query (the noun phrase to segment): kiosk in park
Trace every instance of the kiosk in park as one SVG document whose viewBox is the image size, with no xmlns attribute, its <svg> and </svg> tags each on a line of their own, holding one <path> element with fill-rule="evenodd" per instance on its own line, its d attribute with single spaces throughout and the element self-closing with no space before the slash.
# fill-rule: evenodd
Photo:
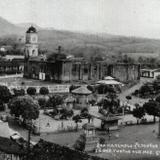
<svg viewBox="0 0 160 160">
<path fill-rule="evenodd" d="M 91 91 L 87 89 L 87 86 L 82 86 L 72 91 L 72 95 L 75 97 L 75 102 L 74 107 L 75 109 L 79 109 L 89 107 L 89 102 L 88 104 L 89 98 L 89 96 L 93 93 Z"/>
</svg>

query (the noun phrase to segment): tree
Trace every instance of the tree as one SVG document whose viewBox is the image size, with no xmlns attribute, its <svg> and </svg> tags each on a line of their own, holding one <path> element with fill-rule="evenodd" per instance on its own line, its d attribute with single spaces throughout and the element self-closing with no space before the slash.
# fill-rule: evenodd
<svg viewBox="0 0 160 160">
<path fill-rule="evenodd" d="M 108 88 L 108 86 L 104 84 L 101 84 L 97 86 L 96 89 L 99 95 L 100 94 L 106 94 L 108 91 L 109 86 Z"/>
<path fill-rule="evenodd" d="M 89 123 L 90 123 L 90 121 L 92 117 L 89 113 L 88 108 L 83 108 L 81 111 L 80 115 L 81 119 L 83 116 L 83 118 L 87 118 Z"/>
<path fill-rule="evenodd" d="M 81 123 L 82 121 L 80 115 L 75 115 L 72 119 L 76 124 L 76 131 L 78 131 L 78 123 Z"/>
<path fill-rule="evenodd" d="M 31 95 L 35 95 L 36 93 L 36 88 L 34 87 L 28 87 L 27 92 L 27 94 Z"/>
<path fill-rule="evenodd" d="M 103 145 L 104 143 L 105 145 L 105 138 L 101 137 L 100 136 L 99 143 Z"/>
<path fill-rule="evenodd" d="M 31 120 L 35 119 L 34 120 L 38 118 L 39 114 L 39 106 L 37 102 L 33 100 L 34 99 L 28 96 L 19 96 L 21 97 L 16 97 L 11 100 L 9 104 L 10 112 L 12 116 L 13 114 L 17 117 L 22 116 L 23 119 L 26 120 Z"/>
<path fill-rule="evenodd" d="M 160 137 L 160 103 L 158 102 L 159 100 L 158 96 L 156 100 L 158 101 L 150 100 L 149 101 L 149 102 L 144 104 L 144 108 L 146 109 L 148 113 L 151 113 L 149 114 L 154 116 L 154 123 L 155 121 L 155 116 L 159 117 L 159 130 L 158 137 Z"/>
<path fill-rule="evenodd" d="M 3 102 L 0 100 L 0 111 L 4 111 L 5 110 L 5 106 Z"/>
<path fill-rule="evenodd" d="M 20 96 L 24 96 L 25 94 L 25 90 L 23 89 L 18 89 L 14 88 L 14 90 L 13 88 L 14 96 L 17 96 L 15 97 Z"/>
<path fill-rule="evenodd" d="M 81 109 L 81 114 L 86 113 L 88 113 L 88 108 L 86 107 Z"/>
<path fill-rule="evenodd" d="M 45 95 L 49 94 L 49 92 L 48 88 L 44 87 L 41 87 L 39 93 L 43 95 Z"/>
<path fill-rule="evenodd" d="M 96 101 L 95 99 L 91 99 L 90 101 L 89 99 L 89 104 L 93 105 L 91 106 L 95 105 Z"/>
<path fill-rule="evenodd" d="M 158 98 L 157 96 L 155 100 L 159 103 L 160 103 L 160 96 L 158 96 Z"/>
<path fill-rule="evenodd" d="M 148 114 L 153 116 L 153 120 L 155 124 L 155 117 L 158 116 L 159 116 L 160 109 L 159 104 L 158 102 L 153 100 L 150 100 L 144 104 L 143 107 L 147 113 Z"/>
<path fill-rule="evenodd" d="M 140 89 L 139 92 L 141 95 L 142 96 L 146 96 L 147 94 L 147 96 L 152 93 L 154 89 L 153 86 L 151 86 L 147 84 L 143 85 Z"/>
<path fill-rule="evenodd" d="M 73 114 L 73 110 L 68 110 L 64 108 L 65 109 L 63 109 L 60 111 L 61 115 L 61 119 L 67 119 L 69 116 L 69 118 L 73 116 L 74 112 Z"/>
<path fill-rule="evenodd" d="M 27 146 L 28 150 L 27 155 L 29 154 L 30 150 L 30 137 L 32 126 L 32 120 L 34 120 L 38 118 L 39 116 L 39 107 L 38 103 L 34 101 L 32 97 L 26 96 L 19 96 L 21 97 L 16 97 L 9 103 L 9 107 L 10 109 L 11 115 L 13 114 L 17 116 L 18 118 L 21 115 L 24 120 L 24 123 L 26 119 L 29 123 L 28 134 L 28 148 Z"/>
<path fill-rule="evenodd" d="M 85 134 L 84 134 L 80 135 L 80 137 L 78 139 L 75 143 L 73 147 L 77 150 L 80 151 L 84 151 L 85 149 L 86 138 Z"/>
<path fill-rule="evenodd" d="M 54 118 L 59 112 L 58 109 L 54 109 L 50 112 L 48 113 L 51 113 Z"/>
<path fill-rule="evenodd" d="M 101 106 L 102 109 L 105 110 L 110 113 L 117 113 L 118 111 L 118 109 L 120 105 L 119 102 L 120 104 L 118 97 L 117 99 L 114 95 L 115 98 L 114 98 L 110 96 L 109 96 L 105 98 L 104 98 L 99 101 L 97 105 L 100 106 Z"/>
<path fill-rule="evenodd" d="M 38 103 L 41 108 L 45 108 L 46 104 L 46 102 L 47 102 L 45 98 L 39 98 L 38 101 Z"/>
<path fill-rule="evenodd" d="M 132 97 L 128 95 L 127 97 L 126 95 L 126 98 L 129 104 L 129 100 L 133 99 L 132 98 Z"/>
<path fill-rule="evenodd" d="M 50 97 L 46 104 L 46 107 L 49 108 L 54 108 L 52 109 L 56 108 L 57 105 L 61 105 L 63 103 L 63 99 L 62 96 L 58 95 L 53 95 L 55 96 Z"/>
<path fill-rule="evenodd" d="M 0 86 L 0 100 L 4 103 L 8 103 L 9 99 L 10 101 L 11 95 L 11 94 L 9 90 L 6 86 Z"/>
<path fill-rule="evenodd" d="M 139 106 L 139 107 L 134 108 L 132 112 L 133 116 L 137 118 L 137 124 L 140 123 L 138 122 L 140 118 L 141 119 L 145 114 L 144 108 Z"/>
</svg>

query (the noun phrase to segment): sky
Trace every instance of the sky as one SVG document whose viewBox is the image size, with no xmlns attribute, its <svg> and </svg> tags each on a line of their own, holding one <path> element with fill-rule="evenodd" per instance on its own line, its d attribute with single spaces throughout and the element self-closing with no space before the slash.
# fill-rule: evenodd
<svg viewBox="0 0 160 160">
<path fill-rule="evenodd" d="M 144 37 L 153 38 L 160 38 L 160 0 L 0 0 L 0 16 L 4 18 L 13 23 L 24 23 L 28 22 L 35 23 L 42 27 L 52 27 L 56 29 L 65 30 L 78 31 L 82 32 L 103 33 L 132 36 Z"/>
</svg>

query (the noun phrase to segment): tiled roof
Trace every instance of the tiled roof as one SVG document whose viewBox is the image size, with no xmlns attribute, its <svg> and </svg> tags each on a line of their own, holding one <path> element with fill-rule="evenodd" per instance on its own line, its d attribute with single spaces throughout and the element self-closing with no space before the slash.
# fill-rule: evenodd
<svg viewBox="0 0 160 160">
<path fill-rule="evenodd" d="M 81 95 L 85 94 L 83 95 L 88 95 L 92 93 L 90 90 L 88 90 L 86 86 L 82 86 L 72 91 L 73 94 L 83 94 Z"/>
</svg>

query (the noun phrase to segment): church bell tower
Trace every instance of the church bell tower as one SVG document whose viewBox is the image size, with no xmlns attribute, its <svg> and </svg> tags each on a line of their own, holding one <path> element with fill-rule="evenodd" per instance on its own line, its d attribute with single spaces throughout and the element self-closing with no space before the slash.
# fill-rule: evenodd
<svg viewBox="0 0 160 160">
<path fill-rule="evenodd" d="M 38 37 L 36 27 L 35 29 L 32 25 L 31 28 L 30 26 L 26 32 L 26 36 L 25 51 L 25 58 L 29 59 L 30 57 L 34 57 L 38 56 Z"/>
</svg>

